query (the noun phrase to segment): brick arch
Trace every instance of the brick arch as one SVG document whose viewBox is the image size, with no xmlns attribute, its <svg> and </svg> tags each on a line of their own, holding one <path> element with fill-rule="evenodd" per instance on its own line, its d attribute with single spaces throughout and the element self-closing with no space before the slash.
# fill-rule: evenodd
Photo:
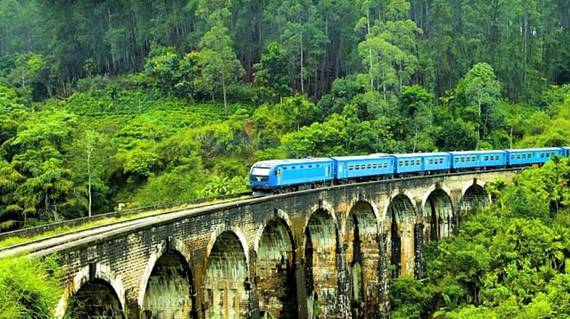
<svg viewBox="0 0 570 319">
<path fill-rule="evenodd" d="M 373 203 L 368 202 L 362 199 L 358 199 L 353 202 L 344 222 L 344 242 L 343 247 L 346 247 L 345 254 L 347 265 L 347 273 L 349 285 L 348 294 L 347 298 L 350 298 L 350 309 L 353 319 L 362 316 L 366 318 L 373 317 L 378 313 L 381 302 L 379 298 L 380 285 L 383 265 L 380 264 L 381 256 L 383 251 L 380 246 L 381 221 L 379 219 L 378 211 Z"/>
<path fill-rule="evenodd" d="M 250 263 L 249 256 L 249 250 L 246 238 L 244 234 L 241 229 L 235 226 L 230 226 L 223 224 L 215 228 L 215 230 L 211 233 L 210 239 L 206 248 L 206 265 L 217 240 L 223 233 L 228 232 L 233 233 L 239 240 L 242 249 L 245 255 L 246 265 L 249 274 L 249 267 Z"/>
<path fill-rule="evenodd" d="M 143 274 L 141 282 L 139 286 L 139 292 L 137 300 L 138 308 L 142 308 L 143 303 L 147 285 L 152 272 L 157 262 L 169 249 L 175 251 L 181 255 L 184 259 L 189 269 L 191 259 L 190 250 L 179 240 L 175 239 L 175 240 L 170 241 L 170 249 L 168 246 L 169 244 L 167 240 L 163 240 L 158 244 L 151 248 L 151 253 L 148 261 L 146 264 Z"/>
<path fill-rule="evenodd" d="M 408 192 L 404 191 L 393 192 L 385 211 L 384 228 L 386 243 L 386 247 L 387 259 L 394 268 L 392 271 L 392 277 L 397 277 L 401 275 L 413 275 L 415 264 L 415 251 L 420 242 L 416 237 L 416 224 L 418 220 L 417 211 L 413 198 Z"/>
<path fill-rule="evenodd" d="M 143 312 L 151 311 L 155 315 L 159 313 L 163 316 L 171 317 L 175 313 L 182 314 L 187 318 L 195 306 L 192 294 L 195 290 L 193 283 L 194 278 L 190 266 L 190 253 L 187 247 L 179 240 L 163 240 L 158 245 L 154 246 L 145 269 L 141 282 L 137 302 L 143 318 Z M 169 295 L 173 298 L 163 298 L 170 301 L 176 300 L 177 304 L 173 304 L 169 305 L 165 308 L 152 303 L 150 309 L 145 306 L 145 298 L 149 292 L 152 294 L 149 298 L 154 298 L 158 288 L 162 295 Z M 153 280 L 155 289 L 149 290 L 150 279 L 153 275 L 162 279 Z M 155 275 L 155 271 L 160 272 Z M 170 285 L 173 281 L 174 285 Z"/>
<path fill-rule="evenodd" d="M 479 182 L 478 180 L 474 180 L 473 183 L 468 184 L 463 187 L 462 194 L 457 208 L 457 212 L 458 224 L 464 219 L 466 214 L 471 210 L 479 205 L 484 207 L 488 206 L 491 201 L 490 195 L 485 189 L 484 184 Z"/>
<path fill-rule="evenodd" d="M 339 259 L 338 253 L 340 252 L 340 237 L 338 225 L 335 217 L 332 211 L 320 207 L 310 212 L 304 230 L 304 254 L 303 258 L 306 276 L 307 308 L 309 311 L 309 317 L 313 316 L 312 311 L 317 306 L 323 317 L 335 316 L 335 306 L 339 297 L 339 271 L 337 263 Z"/>
<path fill-rule="evenodd" d="M 451 191 L 448 187 L 442 184 L 437 183 L 431 186 L 427 190 L 424 194 L 422 201 L 421 207 L 423 212 L 424 209 L 426 204 L 429 197 L 434 191 L 439 190 L 443 191 L 448 197 L 452 203 L 453 204 L 452 198 Z"/>
<path fill-rule="evenodd" d="M 372 213 L 375 219 L 376 223 L 377 231 L 380 232 L 382 228 L 382 214 L 372 199 L 368 199 L 363 193 L 361 195 L 354 199 L 350 202 L 350 209 L 343 215 L 343 219 L 341 223 L 341 233 L 346 234 L 346 226 L 351 213 L 356 205 L 367 205 Z"/>
<path fill-rule="evenodd" d="M 404 190 L 398 189 L 393 191 L 390 195 L 388 203 L 385 206 L 382 216 L 381 222 L 384 223 L 384 221 L 388 218 L 390 206 L 395 199 L 398 198 L 403 197 L 407 198 L 413 209 L 414 216 L 414 218 L 418 211 L 413 195 L 408 190 Z"/>
<path fill-rule="evenodd" d="M 423 237 L 425 241 L 435 240 L 439 240 L 443 238 L 447 238 L 457 231 L 457 222 L 456 218 L 457 214 L 456 210 L 449 192 L 442 188 L 437 187 L 429 190 L 424 197 L 424 200 L 422 204 L 422 209 Z"/>
<path fill-rule="evenodd" d="M 298 317 L 297 288 L 295 273 L 295 247 L 290 222 L 288 223 L 288 216 L 283 212 L 276 211 L 276 214 L 264 223 L 260 228 L 256 237 L 256 268 L 255 272 L 256 280 L 256 285 L 259 303 L 259 309 L 271 318 L 293 319 Z"/>
<path fill-rule="evenodd" d="M 310 221 L 314 214 L 320 211 L 325 212 L 333 221 L 335 228 L 335 233 L 337 245 L 341 245 L 342 241 L 342 237 L 340 231 L 340 226 L 333 208 L 329 203 L 323 201 L 322 205 L 315 205 L 310 208 L 309 212 L 303 222 L 303 234 L 305 234 Z M 306 238 L 304 238 L 304 243 L 302 244 L 306 244 Z"/>
<path fill-rule="evenodd" d="M 215 236 L 215 241 L 208 247 L 208 251 L 204 276 L 204 283 L 203 290 L 205 303 L 208 304 L 206 318 L 216 317 L 220 317 L 224 314 L 231 318 L 246 319 L 249 311 L 249 294 L 247 290 L 251 289 L 251 284 L 248 257 L 248 251 L 245 242 L 245 238 L 241 232 L 230 230 L 221 231 L 222 227 L 218 228 L 219 235 Z"/>
<path fill-rule="evenodd" d="M 78 293 L 85 285 L 94 280 L 100 280 L 106 283 L 113 291 L 120 304 L 121 311 L 124 311 L 125 307 L 125 288 L 120 278 L 116 276 L 109 266 L 97 263 L 91 266 L 87 266 L 82 268 L 77 272 L 72 281 L 64 290 L 63 294 L 55 310 L 55 318 L 63 318 L 67 309 L 70 299 Z"/>
<path fill-rule="evenodd" d="M 290 218 L 289 214 L 284 211 L 280 209 L 275 209 L 275 214 L 270 215 L 266 218 L 263 221 L 259 227 L 258 231 L 257 231 L 254 243 L 254 251 L 258 256 L 259 250 L 259 245 L 264 231 L 268 224 L 273 221 L 277 219 L 281 220 L 285 225 L 289 234 L 292 247 L 294 249 L 298 246 L 293 235 L 293 225 Z"/>
</svg>

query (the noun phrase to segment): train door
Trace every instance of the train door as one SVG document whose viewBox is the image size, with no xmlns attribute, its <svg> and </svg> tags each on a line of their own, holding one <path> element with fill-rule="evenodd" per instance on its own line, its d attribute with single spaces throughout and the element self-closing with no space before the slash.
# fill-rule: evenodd
<svg viewBox="0 0 570 319">
<path fill-rule="evenodd" d="M 280 185 L 282 184 L 282 169 L 283 168 L 279 167 L 277 169 L 277 184 Z"/>
</svg>

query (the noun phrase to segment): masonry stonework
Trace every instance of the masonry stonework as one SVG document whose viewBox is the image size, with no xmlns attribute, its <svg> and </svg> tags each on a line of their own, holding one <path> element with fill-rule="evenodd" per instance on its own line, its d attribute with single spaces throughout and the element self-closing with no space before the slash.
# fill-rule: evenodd
<svg viewBox="0 0 570 319">
<path fill-rule="evenodd" d="M 163 220 L 158 216 L 155 224 L 131 228 L 123 233 L 94 238 L 89 242 L 71 246 L 59 251 L 65 291 L 55 312 L 58 317 L 82 311 L 103 318 L 192 318 L 197 319 L 262 318 L 383 318 L 390 309 L 386 299 L 388 278 L 403 275 L 423 276 L 423 246 L 424 241 L 443 239 L 455 233 L 465 212 L 479 204 L 486 204 L 490 200 L 483 186 L 498 177 L 509 180 L 515 172 L 481 172 L 470 174 L 414 178 L 338 186 L 237 202 L 222 209 L 191 212 L 175 220 Z"/>
</svg>

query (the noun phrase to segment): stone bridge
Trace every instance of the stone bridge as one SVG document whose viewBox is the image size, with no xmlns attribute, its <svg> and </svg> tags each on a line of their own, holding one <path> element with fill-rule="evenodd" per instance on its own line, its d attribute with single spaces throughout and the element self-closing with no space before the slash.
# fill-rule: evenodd
<svg viewBox="0 0 570 319">
<path fill-rule="evenodd" d="M 499 177 L 511 179 L 515 171 L 497 171 L 421 177 L 337 186 L 263 198 L 255 198 L 228 204 L 222 207 L 189 210 L 172 218 L 157 217 L 152 223 L 132 225 L 117 233 L 107 234 L 68 244 L 51 251 L 59 253 L 65 290 L 56 311 L 57 318 L 220 318 L 382 318 L 387 312 L 387 283 L 390 277 L 405 276 L 421 276 L 424 267 L 422 249 L 423 242 L 449 237 L 457 232 L 463 215 L 477 204 L 486 205 L 490 199 L 485 190 L 485 184 Z"/>
</svg>

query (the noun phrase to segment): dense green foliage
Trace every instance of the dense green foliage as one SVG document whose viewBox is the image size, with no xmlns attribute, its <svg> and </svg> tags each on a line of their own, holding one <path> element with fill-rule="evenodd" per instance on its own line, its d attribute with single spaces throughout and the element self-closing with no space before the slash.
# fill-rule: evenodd
<svg viewBox="0 0 570 319">
<path fill-rule="evenodd" d="M 50 257 L 41 261 L 37 259 L 26 258 L 4 259 L 0 260 L 0 301 L 0 319 L 46 319 L 53 318 L 53 312 L 62 292 L 58 280 L 58 269 L 56 258 Z"/>
<path fill-rule="evenodd" d="M 0 0 L 0 231 L 109 211 L 119 202 L 134 206 L 191 199 L 246 190 L 247 170 L 254 161 L 270 158 L 497 148 L 524 146 L 558 146 L 570 144 L 570 87 L 563 85 L 568 77 L 567 45 L 570 31 L 567 2 L 553 0 L 539 6 L 536 1 L 480 1 L 476 3 L 445 0 L 415 1 L 396 0 L 380 1 L 221 1 L 195 0 L 156 2 L 125 1 L 120 2 Z"/>
<path fill-rule="evenodd" d="M 492 0 L 470 1 L 448 0 L 265 0 L 232 0 L 102 1 L 94 3 L 88 0 L 1 0 L 0 5 L 0 69 L 8 81 L 23 88 L 32 89 L 35 97 L 70 94 L 72 86 L 83 77 L 100 74 L 121 74 L 146 68 L 145 58 L 158 46 L 172 47 L 173 52 L 184 56 L 185 69 L 193 65 L 201 65 L 199 85 L 207 96 L 213 94 L 222 99 L 231 84 L 239 77 L 243 83 L 266 83 L 272 94 L 280 96 L 291 91 L 306 93 L 314 99 L 327 93 L 335 79 L 362 71 L 362 82 L 371 87 L 381 90 L 385 97 L 402 90 L 404 85 L 419 84 L 439 97 L 446 95 L 476 62 L 487 62 L 495 69 L 504 86 L 506 97 L 518 102 L 536 101 L 549 85 L 566 83 L 570 78 L 570 54 L 567 49 L 570 44 L 570 2 L 563 0 Z M 187 81 L 180 86 L 195 85 Z M 172 61 L 166 60 L 164 66 L 170 65 Z"/>
<path fill-rule="evenodd" d="M 541 168 L 528 169 L 516 176 L 512 182 L 496 182 L 488 188 L 495 198 L 493 206 L 470 215 L 462 225 L 458 236 L 429 246 L 426 251 L 428 278 L 421 282 L 410 278 L 397 279 L 392 284 L 393 318 L 428 318 L 433 313 L 434 317 L 456 319 L 493 318 L 501 319 L 536 318 L 569 318 L 570 284 L 570 159 L 555 159 Z"/>
</svg>

